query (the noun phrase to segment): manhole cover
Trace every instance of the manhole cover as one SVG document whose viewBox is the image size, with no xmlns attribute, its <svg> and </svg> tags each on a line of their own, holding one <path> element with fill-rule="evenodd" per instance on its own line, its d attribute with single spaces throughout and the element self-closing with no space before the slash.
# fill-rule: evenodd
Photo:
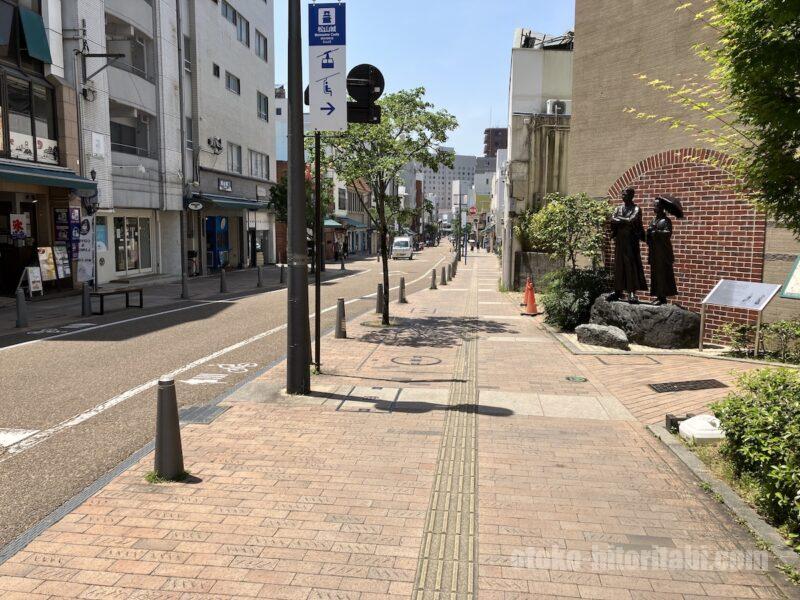
<svg viewBox="0 0 800 600">
<path fill-rule="evenodd" d="M 431 366 L 439 364 L 443 361 L 434 357 L 420 356 L 412 356 L 410 357 L 395 357 L 391 359 L 392 362 L 399 365 L 412 366 Z"/>
<path fill-rule="evenodd" d="M 584 377 L 580 376 L 570 376 L 566 377 L 567 381 L 575 383 L 584 383 L 588 382 L 588 379 Z"/>
<path fill-rule="evenodd" d="M 648 384 L 656 393 L 664 393 L 688 391 L 693 391 L 728 388 L 727 385 L 717 380 L 712 379 L 710 380 L 698 380 L 678 382 L 673 382 L 654 384 Z"/>
</svg>

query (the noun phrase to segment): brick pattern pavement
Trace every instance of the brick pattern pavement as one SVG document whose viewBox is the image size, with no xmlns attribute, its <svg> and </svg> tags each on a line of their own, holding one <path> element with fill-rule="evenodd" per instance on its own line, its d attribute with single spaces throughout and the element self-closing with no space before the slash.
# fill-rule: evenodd
<svg viewBox="0 0 800 600">
<path fill-rule="evenodd" d="M 182 430 L 186 465 L 195 478 L 191 483 L 151 485 L 144 482 L 152 456 L 127 471 L 0 567 L 0 594 L 4 598 L 131 598 L 188 599 L 268 598 L 393 599 L 418 597 L 447 599 L 606 598 L 669 600 L 800 597 L 770 565 L 753 570 L 743 563 L 704 570 L 677 559 L 707 554 L 713 559 L 758 555 L 755 543 L 626 409 L 605 374 L 587 368 L 584 357 L 574 357 L 544 331 L 538 318 L 520 318 L 517 304 L 496 290 L 497 266 L 494 257 L 472 255 L 451 288 L 466 288 L 469 292 L 422 291 L 406 306 L 392 306 L 403 325 L 388 331 L 370 327 L 368 316 L 348 325 L 351 340 L 323 340 L 324 357 L 334 357 L 325 374 L 314 378 L 315 393 L 303 399 L 282 396 L 283 365 L 241 389 L 225 403 L 231 408 L 210 425 L 191 425 Z M 656 558 L 672 562 L 631 567 L 625 560 Z M 586 376 L 587 382 L 568 383 L 567 375 Z M 476 410 L 468 410 L 470 397 L 479 402 Z"/>
</svg>

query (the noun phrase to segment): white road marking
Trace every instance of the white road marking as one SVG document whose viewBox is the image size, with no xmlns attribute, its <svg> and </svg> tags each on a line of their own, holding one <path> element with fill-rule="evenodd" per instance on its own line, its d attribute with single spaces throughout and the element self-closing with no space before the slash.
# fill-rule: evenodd
<svg viewBox="0 0 800 600">
<path fill-rule="evenodd" d="M 227 376 L 227 374 L 220 374 L 200 373 L 187 380 L 181 380 L 178 382 L 194 386 L 199 385 L 220 384 Z"/>
<path fill-rule="evenodd" d="M 9 447 L 22 440 L 36 434 L 39 430 L 9 429 L 0 429 L 0 447 Z"/>
<path fill-rule="evenodd" d="M 256 363 L 225 364 L 221 364 L 216 365 L 222 370 L 232 374 L 243 374 L 249 372 L 249 370 L 258 366 L 258 364 Z"/>
<path fill-rule="evenodd" d="M 157 385 L 160 378 L 157 378 L 130 389 L 69 419 L 61 422 L 45 430 L 35 432 L 34 434 L 13 444 L 7 448 L 7 454 L 0 456 L 0 465 L 16 454 L 29 449 L 43 442 L 54 435 L 66 429 L 74 427 L 102 413 L 127 400 L 151 389 Z M 197 367 L 286 329 L 289 325 L 283 324 L 268 331 L 263 332 L 189 363 L 173 371 L 165 376 L 174 378 Z M 409 285 L 426 279 L 429 275 L 425 274 L 409 283 Z M 321 314 L 336 310 L 336 304 L 322 310 Z M 165 312 L 165 314 L 196 307 L 192 306 Z M 356 298 L 344 303 L 349 304 L 361 301 L 361 298 Z M 137 317 L 129 321 L 139 320 L 144 317 Z M 308 318 L 313 319 L 316 314 L 311 314 Z M 444 260 L 443 256 L 436 264 Z M 395 291 L 399 286 L 390 289 Z"/>
</svg>

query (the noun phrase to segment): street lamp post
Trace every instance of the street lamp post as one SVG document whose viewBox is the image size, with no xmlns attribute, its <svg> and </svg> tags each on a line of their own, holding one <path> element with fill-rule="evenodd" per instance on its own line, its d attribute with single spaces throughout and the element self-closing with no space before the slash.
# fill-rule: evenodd
<svg viewBox="0 0 800 600">
<path fill-rule="evenodd" d="M 289 119 L 288 139 L 289 153 L 288 178 L 288 192 L 287 261 L 288 265 L 287 314 L 287 380 L 286 389 L 288 394 L 307 394 L 310 390 L 310 337 L 308 317 L 308 261 L 306 237 L 305 212 L 303 106 L 301 39 L 301 0 L 288 0 L 288 97 Z"/>
</svg>

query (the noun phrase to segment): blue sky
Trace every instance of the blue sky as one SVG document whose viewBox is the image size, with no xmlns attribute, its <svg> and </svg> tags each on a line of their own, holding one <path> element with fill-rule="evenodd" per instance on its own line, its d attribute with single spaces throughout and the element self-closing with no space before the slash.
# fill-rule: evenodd
<svg viewBox="0 0 800 600">
<path fill-rule="evenodd" d="M 481 155 L 483 151 L 483 130 L 490 126 L 506 126 L 510 51 L 515 28 L 524 27 L 551 34 L 559 34 L 574 28 L 574 0 L 356 0 L 347 2 L 348 20 L 348 64 L 372 63 L 382 71 L 386 79 L 388 92 L 424 85 L 429 99 L 438 107 L 445 108 L 458 118 L 460 126 L 447 143 L 460 153 Z M 285 83 L 287 70 L 287 0 L 275 0 L 275 35 L 276 83 Z M 305 47 L 307 0 L 303 0 L 304 63 L 307 59 Z"/>
</svg>

